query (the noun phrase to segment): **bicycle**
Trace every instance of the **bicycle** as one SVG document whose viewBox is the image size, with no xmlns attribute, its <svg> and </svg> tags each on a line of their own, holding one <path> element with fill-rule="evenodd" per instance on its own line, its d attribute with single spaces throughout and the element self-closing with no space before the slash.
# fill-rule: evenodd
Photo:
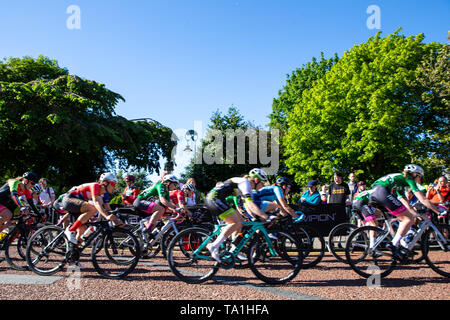
<svg viewBox="0 0 450 320">
<path fill-rule="evenodd" d="M 415 217 L 422 221 L 419 225 L 417 231 L 412 239 L 409 243 L 407 248 L 404 248 L 405 254 L 405 258 L 400 261 L 397 261 L 388 247 L 393 235 L 393 229 L 392 225 L 397 219 L 388 219 L 386 222 L 389 227 L 384 229 L 371 226 L 364 226 L 353 231 L 350 235 L 346 245 L 346 258 L 351 268 L 357 273 L 363 277 L 367 278 L 373 275 L 373 268 L 376 268 L 380 277 L 386 277 L 393 271 L 398 263 L 405 264 L 409 264 L 414 262 L 414 251 L 419 244 L 424 259 L 429 266 L 437 273 L 446 277 L 450 277 L 450 243 L 449 238 L 450 226 L 441 224 L 435 225 L 429 215 L 419 212 Z M 373 240 L 373 246 L 370 245 L 370 238 L 372 234 Z"/>
<path fill-rule="evenodd" d="M 123 278 L 133 271 L 138 263 L 140 256 L 140 248 L 139 243 L 135 236 L 127 229 L 111 226 L 111 223 L 107 221 L 97 221 L 84 224 L 88 227 L 95 227 L 94 232 L 85 239 L 83 243 L 76 245 L 70 242 L 64 234 L 64 229 L 58 226 L 47 226 L 38 230 L 29 240 L 26 252 L 26 258 L 28 265 L 33 272 L 40 275 L 47 276 L 52 275 L 63 269 L 66 264 L 75 264 L 79 261 L 83 251 L 90 247 L 90 253 L 93 265 L 96 271 L 101 275 L 109 279 Z"/>
<path fill-rule="evenodd" d="M 10 220 L 17 221 L 14 226 L 10 226 L 10 230 L 4 239 L 2 248 L 5 254 L 5 259 L 12 269 L 20 271 L 28 270 L 28 266 L 26 260 L 26 250 L 28 239 L 39 229 L 45 225 L 36 220 L 37 215 L 30 213 L 26 214 L 21 212 L 18 216 L 15 216 Z"/>
<path fill-rule="evenodd" d="M 220 248 L 220 263 L 212 258 L 206 246 L 210 243 L 220 234 L 222 228 L 227 224 L 217 224 L 212 232 L 206 229 L 194 227 L 183 230 L 173 238 L 168 247 L 167 257 L 170 269 L 179 279 L 187 283 L 202 283 L 212 278 L 220 269 L 230 269 L 235 267 L 237 256 L 248 242 L 248 249 L 247 253 L 248 265 L 257 278 L 268 284 L 282 284 L 294 279 L 302 267 L 302 253 L 299 243 L 293 236 L 278 229 L 272 229 L 269 225 L 266 230 L 266 225 L 272 222 L 246 221 L 243 224 L 244 235 L 232 252 L 227 251 L 225 242 Z M 268 235 L 273 232 L 278 232 L 278 238 L 275 243 Z"/>
</svg>

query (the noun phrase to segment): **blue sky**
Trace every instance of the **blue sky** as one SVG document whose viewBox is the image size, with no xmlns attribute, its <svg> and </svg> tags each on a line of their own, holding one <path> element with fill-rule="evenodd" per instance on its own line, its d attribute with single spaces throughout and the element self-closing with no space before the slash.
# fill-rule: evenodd
<svg viewBox="0 0 450 320">
<path fill-rule="evenodd" d="M 57 60 L 73 74 L 103 83 L 110 89 L 123 95 L 127 102 L 117 105 L 116 113 L 129 119 L 150 117 L 175 130 L 182 138 L 178 152 L 176 173 L 180 173 L 191 155 L 182 153 L 185 146 L 183 131 L 194 127 L 194 121 L 202 121 L 205 130 L 212 112 L 218 109 L 224 112 L 232 105 L 236 106 L 246 119 L 263 126 L 267 125 L 272 102 L 285 83 L 286 75 L 323 52 L 327 58 L 336 53 L 340 56 L 354 45 L 364 42 L 379 30 L 368 30 L 366 22 L 370 15 L 365 10 L 371 5 L 378 5 L 381 10 L 381 30 L 384 37 L 401 27 L 404 35 L 424 33 L 426 42 L 445 42 L 449 29 L 450 1 L 441 0 L 425 1 L 369 0 L 340 1 L 228 0 L 142 0 L 124 1 L 78 0 L 10 1 L 0 0 L 0 57 L 45 55 Z M 77 5 L 81 11 L 81 29 L 71 30 L 65 25 L 70 15 L 66 11 L 70 5 Z"/>
</svg>

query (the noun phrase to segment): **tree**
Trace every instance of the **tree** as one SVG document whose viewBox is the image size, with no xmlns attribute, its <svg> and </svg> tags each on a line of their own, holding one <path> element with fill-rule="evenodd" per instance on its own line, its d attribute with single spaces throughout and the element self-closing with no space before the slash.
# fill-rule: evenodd
<svg viewBox="0 0 450 320">
<path fill-rule="evenodd" d="M 197 189 L 202 192 L 208 192 L 220 181 L 224 181 L 229 178 L 246 174 L 254 167 L 264 167 L 255 156 L 261 146 L 259 144 L 259 140 L 252 140 L 260 134 L 266 133 L 264 130 L 245 120 L 236 107 L 230 107 L 225 115 L 218 110 L 212 114 L 206 135 L 206 139 L 202 140 L 201 145 L 191 162 L 186 168 L 181 177 L 186 180 L 191 177 L 195 178 L 197 185 Z M 195 157 L 200 157 L 202 164 L 196 164 L 195 162 Z M 215 160 L 215 163 L 206 163 L 207 157 Z M 241 135 L 241 138 L 236 138 L 233 134 Z M 241 143 L 244 142 L 245 146 Z"/>
<path fill-rule="evenodd" d="M 434 131 L 428 124 L 419 121 L 419 116 L 427 112 L 421 97 L 423 92 L 413 87 L 408 83 L 417 77 L 419 66 L 425 57 L 443 45 L 437 43 L 423 44 L 424 35 L 405 37 L 397 31 L 386 38 L 381 38 L 379 33 L 364 43 L 355 46 L 346 52 L 324 77 L 316 81 L 311 89 L 305 91 L 288 116 L 289 131 L 282 141 L 287 158 L 286 162 L 290 173 L 295 174 L 296 180 L 303 183 L 313 178 L 317 178 L 322 181 L 330 181 L 335 169 L 347 173 L 354 171 L 362 178 L 370 181 L 390 172 L 397 172 L 413 159 L 425 159 L 428 154 L 415 147 L 422 141 L 426 130 Z"/>
<path fill-rule="evenodd" d="M 0 160 L 0 171 L 4 177 L 17 176 L 28 170 L 33 170 L 42 176 L 46 176 L 59 191 L 77 184 L 98 179 L 99 174 L 114 167 L 127 168 L 131 166 L 144 169 L 150 172 L 159 171 L 160 156 L 170 160 L 174 143 L 171 139 L 172 130 L 156 122 L 132 122 L 115 114 L 115 107 L 119 101 L 125 101 L 122 96 L 107 89 L 104 84 L 70 75 L 67 69 L 60 68 L 55 60 L 41 56 L 36 59 L 29 57 L 4 59 L 0 64 L 0 149 L 2 153 Z"/>
</svg>

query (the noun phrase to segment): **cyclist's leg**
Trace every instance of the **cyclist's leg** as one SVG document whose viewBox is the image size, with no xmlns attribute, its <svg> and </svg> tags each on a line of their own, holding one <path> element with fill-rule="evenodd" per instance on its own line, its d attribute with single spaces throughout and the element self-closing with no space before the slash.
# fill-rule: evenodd
<svg viewBox="0 0 450 320">
<path fill-rule="evenodd" d="M 66 229 L 68 235 L 71 232 L 76 232 L 76 240 L 80 240 L 82 235 L 87 228 L 83 225 L 98 212 L 94 205 L 92 205 L 87 202 L 77 198 L 68 196 L 63 198 L 62 204 L 62 208 L 70 213 L 70 214 L 78 216 L 75 222 L 70 227 Z M 72 243 L 74 239 L 71 236 L 70 240 Z"/>
<path fill-rule="evenodd" d="M 13 216 L 13 215 L 9 209 L 8 209 L 4 206 L 0 205 L 0 232 L 1 232 L 5 229 L 11 224 L 11 220 Z"/>
<path fill-rule="evenodd" d="M 152 202 L 138 198 L 134 201 L 133 206 L 137 209 L 150 215 L 150 217 L 146 226 L 147 230 L 152 231 L 158 222 L 161 218 L 165 211 L 165 208 L 157 202 Z"/>
</svg>

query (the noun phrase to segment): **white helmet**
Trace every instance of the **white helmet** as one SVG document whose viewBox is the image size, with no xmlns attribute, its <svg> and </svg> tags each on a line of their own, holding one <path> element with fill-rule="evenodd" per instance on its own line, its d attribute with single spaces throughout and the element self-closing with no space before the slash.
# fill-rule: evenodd
<svg viewBox="0 0 450 320">
<path fill-rule="evenodd" d="M 424 170 L 420 166 L 413 164 L 410 164 L 406 165 L 403 171 L 406 172 L 416 173 L 423 177 L 424 175 Z"/>
<path fill-rule="evenodd" d="M 257 168 L 253 168 L 249 173 L 249 176 L 252 178 L 258 178 L 263 181 L 268 181 L 268 177 L 265 171 L 261 169 Z"/>
<path fill-rule="evenodd" d="M 194 185 L 190 184 L 184 184 L 182 189 L 184 190 L 193 191 L 194 193 L 195 189 Z"/>
<path fill-rule="evenodd" d="M 38 194 L 42 193 L 43 190 L 41 186 L 39 185 L 41 184 L 37 184 L 33 186 L 31 190 L 36 193 Z"/>
<path fill-rule="evenodd" d="M 170 175 L 165 175 L 162 180 L 163 183 L 169 182 L 178 183 L 179 185 L 179 180 L 173 175 L 169 174 Z"/>
<path fill-rule="evenodd" d="M 101 182 L 106 181 L 111 181 L 117 183 L 118 181 L 118 180 L 115 174 L 114 174 L 110 172 L 106 172 L 108 173 L 103 173 L 100 177 L 99 181 Z"/>
</svg>

